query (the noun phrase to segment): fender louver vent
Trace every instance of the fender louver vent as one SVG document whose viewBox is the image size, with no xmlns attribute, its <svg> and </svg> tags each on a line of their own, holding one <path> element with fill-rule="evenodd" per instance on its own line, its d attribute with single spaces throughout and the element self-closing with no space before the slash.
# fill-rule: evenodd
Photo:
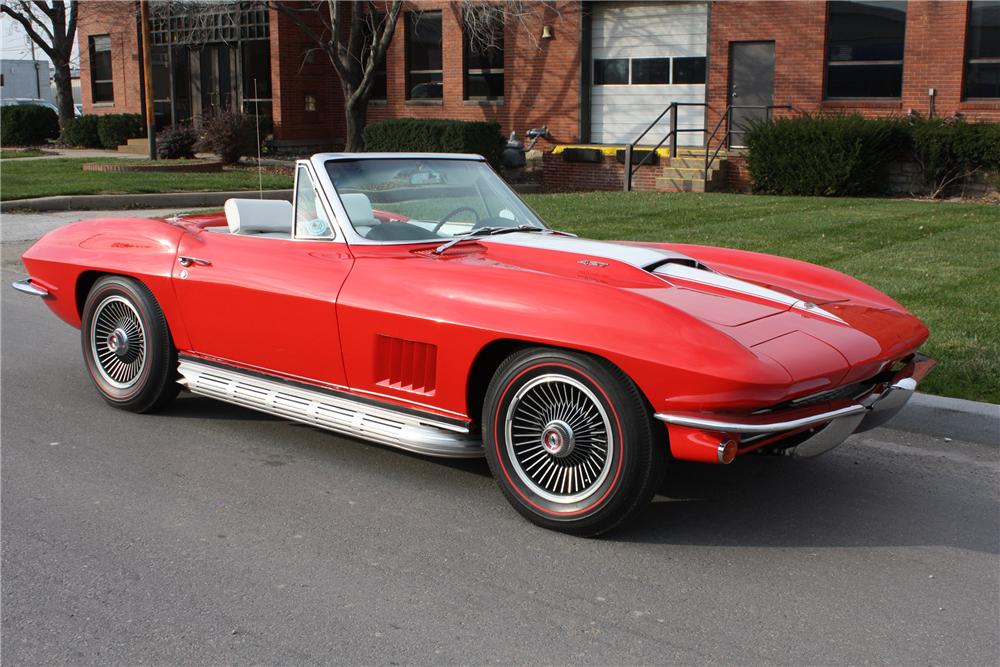
<svg viewBox="0 0 1000 667">
<path fill-rule="evenodd" d="M 426 395 L 433 395 L 436 387 L 436 346 L 430 344 L 379 335 L 376 342 L 376 380 L 379 385 Z"/>
</svg>

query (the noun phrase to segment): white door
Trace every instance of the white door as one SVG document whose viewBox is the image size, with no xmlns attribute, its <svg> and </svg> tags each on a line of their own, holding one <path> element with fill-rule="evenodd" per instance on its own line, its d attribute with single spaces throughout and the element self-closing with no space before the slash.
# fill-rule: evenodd
<svg viewBox="0 0 1000 667">
<path fill-rule="evenodd" d="M 591 141 L 603 144 L 622 144 L 634 141 L 651 122 L 672 102 L 705 102 L 708 5 L 704 2 L 594 2 L 592 41 Z M 678 117 L 679 129 L 703 128 L 704 107 L 683 107 Z M 642 140 L 643 145 L 656 144 L 670 129 L 665 119 Z M 679 133 L 679 145 L 703 145 L 702 133 Z"/>
</svg>

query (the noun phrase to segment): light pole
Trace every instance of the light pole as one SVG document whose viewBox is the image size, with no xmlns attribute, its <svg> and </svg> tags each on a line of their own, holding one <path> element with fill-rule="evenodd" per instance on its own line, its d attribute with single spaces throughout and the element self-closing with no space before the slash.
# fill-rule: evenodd
<svg viewBox="0 0 1000 667">
<path fill-rule="evenodd" d="M 150 160 L 156 160 L 156 143 L 155 116 L 153 91 L 151 45 L 149 10 L 149 0 L 141 0 L 140 5 L 140 14 L 142 41 L 145 105 L 147 132 Z"/>
</svg>

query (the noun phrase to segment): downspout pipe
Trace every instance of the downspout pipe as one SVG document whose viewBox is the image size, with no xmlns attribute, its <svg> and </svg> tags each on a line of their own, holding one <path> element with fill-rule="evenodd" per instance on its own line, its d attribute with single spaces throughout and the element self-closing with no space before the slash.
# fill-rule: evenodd
<svg viewBox="0 0 1000 667">
<path fill-rule="evenodd" d="M 580 4 L 581 15 L 579 37 L 579 109 L 578 142 L 583 143 L 589 143 L 591 138 L 591 79 L 593 2 L 589 0 L 582 0 Z"/>
</svg>

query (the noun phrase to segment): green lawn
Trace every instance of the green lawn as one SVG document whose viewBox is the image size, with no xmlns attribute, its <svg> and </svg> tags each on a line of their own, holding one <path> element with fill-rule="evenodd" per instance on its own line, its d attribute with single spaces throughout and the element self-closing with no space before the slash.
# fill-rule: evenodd
<svg viewBox="0 0 1000 667">
<path fill-rule="evenodd" d="M 825 265 L 854 276 L 886 292 L 924 320 L 933 333 L 923 349 L 938 361 L 938 366 L 920 387 L 926 392 L 1000 404 L 1000 206 L 900 200 L 781 197 L 714 194 L 594 193 L 528 196 L 527 200 L 551 226 L 592 238 L 682 242 L 726 246 L 776 254 Z"/>
<path fill-rule="evenodd" d="M 44 151 L 37 149 L 0 149 L 0 160 L 4 160 L 31 157 L 39 157 L 46 154 Z"/>
<path fill-rule="evenodd" d="M 57 195 L 90 194 L 121 194 L 194 191 L 256 190 L 258 186 L 258 174 L 251 170 L 228 170 L 221 173 L 83 172 L 80 166 L 85 162 L 119 162 L 114 158 L 99 159 L 65 158 L 66 159 L 32 160 L 0 163 L 0 199 L 7 200 Z M 263 189 L 283 189 L 292 187 L 291 176 L 264 172 L 263 177 Z"/>
</svg>

